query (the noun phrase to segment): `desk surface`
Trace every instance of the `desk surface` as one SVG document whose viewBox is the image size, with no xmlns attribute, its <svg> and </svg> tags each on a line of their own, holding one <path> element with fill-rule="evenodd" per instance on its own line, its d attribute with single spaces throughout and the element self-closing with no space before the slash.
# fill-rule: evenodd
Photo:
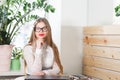
<svg viewBox="0 0 120 80">
<path fill-rule="evenodd" d="M 2 72 L 0 73 L 0 77 L 3 76 L 21 76 L 25 74 L 24 72 L 20 71 L 10 71 L 8 72 Z"/>
<path fill-rule="evenodd" d="M 25 80 L 69 80 L 69 77 L 65 76 L 26 76 Z"/>
</svg>

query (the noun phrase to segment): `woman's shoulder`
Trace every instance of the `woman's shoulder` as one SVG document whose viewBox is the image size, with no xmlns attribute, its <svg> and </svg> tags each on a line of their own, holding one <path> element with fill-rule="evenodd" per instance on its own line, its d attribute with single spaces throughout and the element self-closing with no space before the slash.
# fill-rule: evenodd
<svg viewBox="0 0 120 80">
<path fill-rule="evenodd" d="M 48 45 L 47 48 L 47 49 L 51 49 L 52 51 L 52 47 Z"/>
<path fill-rule="evenodd" d="M 26 47 L 25 45 L 23 49 L 24 55 L 28 55 L 28 54 L 32 53 L 32 46 L 30 45 L 26 45 Z"/>
<path fill-rule="evenodd" d="M 48 45 L 47 47 L 47 51 L 54 53 L 53 52 L 53 48 L 52 47 Z"/>
</svg>

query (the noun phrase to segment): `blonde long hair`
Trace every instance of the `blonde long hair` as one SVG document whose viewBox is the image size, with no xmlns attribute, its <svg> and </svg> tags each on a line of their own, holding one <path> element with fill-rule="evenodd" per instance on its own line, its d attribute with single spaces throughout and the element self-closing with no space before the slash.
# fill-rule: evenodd
<svg viewBox="0 0 120 80">
<path fill-rule="evenodd" d="M 35 22 L 34 27 L 34 28 L 31 35 L 30 40 L 28 44 L 33 46 L 33 52 L 35 49 L 35 40 L 36 42 L 35 29 L 36 25 L 40 22 L 44 22 L 47 27 L 48 32 L 47 36 L 45 40 L 47 44 L 48 45 L 53 49 L 54 55 L 55 60 L 60 69 L 60 70 L 59 74 L 63 74 L 63 67 L 60 60 L 58 48 L 57 47 L 53 41 L 52 38 L 51 28 L 49 23 L 47 19 L 45 18 L 40 18 Z"/>
</svg>

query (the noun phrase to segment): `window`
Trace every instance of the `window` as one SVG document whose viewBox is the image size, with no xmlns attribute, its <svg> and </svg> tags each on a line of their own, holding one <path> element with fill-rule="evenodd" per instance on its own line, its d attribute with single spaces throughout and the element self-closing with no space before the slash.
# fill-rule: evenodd
<svg viewBox="0 0 120 80">
<path fill-rule="evenodd" d="M 25 23 L 27 24 L 22 25 L 18 35 L 16 35 L 15 39 L 14 39 L 12 44 L 17 45 L 15 46 L 23 48 L 25 45 L 25 43 L 26 45 L 28 41 L 32 31 L 32 28 L 35 26 L 33 25 L 35 20 L 32 21 Z M 37 10 L 35 11 L 31 14 L 35 14 L 38 13 L 36 14 L 41 16 L 39 17 L 45 17 L 46 14 L 45 11 L 41 10 Z"/>
<path fill-rule="evenodd" d="M 52 4 L 55 8 L 55 10 L 56 8 L 55 13 L 51 13 L 47 14 L 43 11 L 38 10 L 33 13 L 36 13 L 42 16 L 46 16 L 50 23 L 52 30 L 52 34 L 53 40 L 56 44 L 58 47 L 58 49 L 60 49 L 61 39 L 60 40 L 61 36 L 60 38 L 61 34 L 61 0 L 48 0 L 50 4 Z M 34 20 L 30 22 L 25 24 L 25 26 L 24 24 L 20 31 L 20 34 L 15 37 L 17 38 L 13 41 L 13 45 L 14 43 L 15 45 L 23 48 L 25 44 L 27 44 L 28 41 L 31 34 L 31 31 L 33 27 L 33 24 L 35 20 Z"/>
</svg>

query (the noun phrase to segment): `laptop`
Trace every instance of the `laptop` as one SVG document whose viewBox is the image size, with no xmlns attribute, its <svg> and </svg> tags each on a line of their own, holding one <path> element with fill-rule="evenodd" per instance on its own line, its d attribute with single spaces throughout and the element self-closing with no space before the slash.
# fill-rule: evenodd
<svg viewBox="0 0 120 80">
<path fill-rule="evenodd" d="M 29 75 L 31 76 L 26 76 L 25 80 L 70 80 L 68 76 L 37 76 Z"/>
</svg>

